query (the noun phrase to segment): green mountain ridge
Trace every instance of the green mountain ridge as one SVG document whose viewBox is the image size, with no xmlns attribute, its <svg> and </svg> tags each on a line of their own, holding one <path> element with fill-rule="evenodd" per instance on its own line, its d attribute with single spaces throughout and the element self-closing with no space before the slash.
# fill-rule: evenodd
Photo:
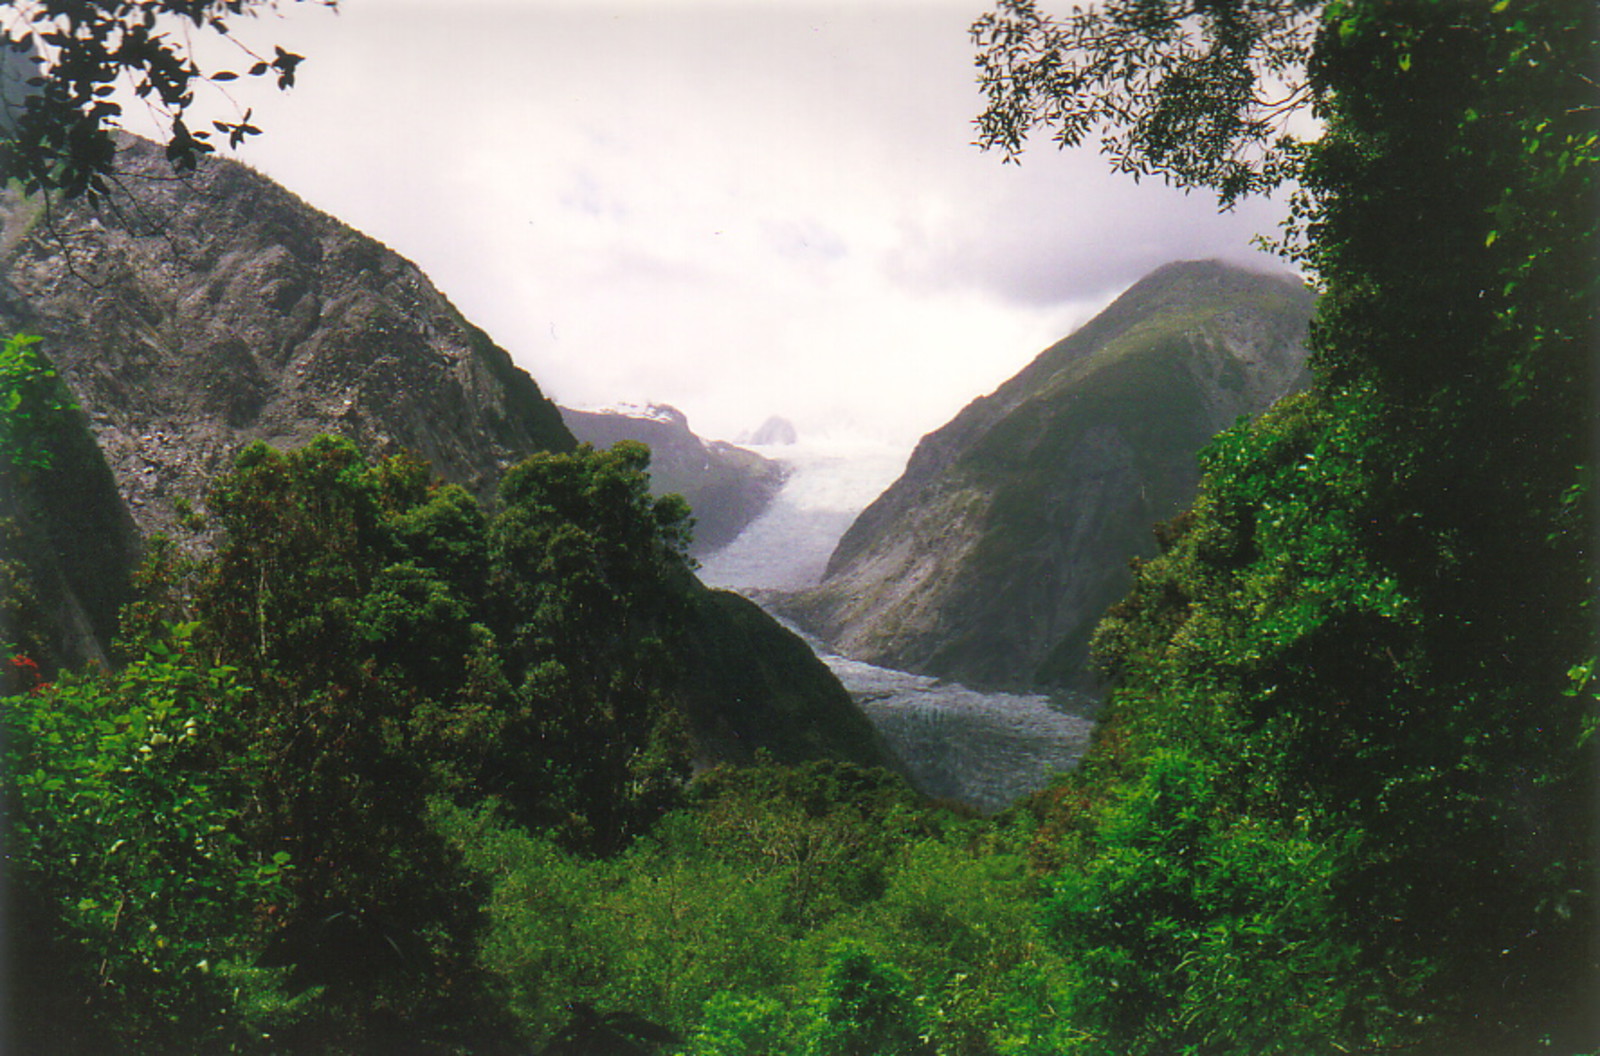
<svg viewBox="0 0 1600 1056">
<path fill-rule="evenodd" d="M 1199 476 L 1194 454 L 1220 429 L 1305 384 L 1305 330 L 1315 296 L 1298 281 L 1204 260 L 1169 264 L 1134 286 L 1091 322 L 1048 349 L 990 396 L 980 398 L 919 444 L 902 477 L 862 513 L 840 541 L 821 586 L 783 601 L 780 607 L 849 656 L 981 686 L 1085 685 L 1086 645 L 1096 619 L 1128 589 L 1127 560 L 1155 552 L 1150 525 L 1174 516 L 1192 500 Z"/>
</svg>

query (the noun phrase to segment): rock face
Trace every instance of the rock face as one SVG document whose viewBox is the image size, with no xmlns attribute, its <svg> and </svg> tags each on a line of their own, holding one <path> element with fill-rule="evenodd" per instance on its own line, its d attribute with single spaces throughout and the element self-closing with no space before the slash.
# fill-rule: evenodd
<svg viewBox="0 0 1600 1056">
<path fill-rule="evenodd" d="M 0 326 L 36 334 L 86 414 L 137 523 L 145 531 L 172 527 L 174 499 L 196 500 L 237 449 L 254 439 L 289 448 L 325 432 L 348 435 L 371 453 L 404 447 L 426 457 L 441 474 L 488 498 L 502 469 L 534 451 L 571 448 L 574 442 L 535 382 L 480 330 L 465 320 L 414 265 L 367 236 L 307 206 L 278 185 L 241 165 L 222 160 L 204 165 L 192 177 L 174 181 L 158 147 L 131 140 L 121 154 L 125 190 L 98 212 L 71 202 L 45 211 L 41 203 L 7 196 L 0 218 Z"/>
<path fill-rule="evenodd" d="M 779 416 L 771 416 L 750 437 L 749 442 L 758 446 L 783 446 L 796 444 L 798 440 L 798 431 L 791 421 Z"/>
<path fill-rule="evenodd" d="M 859 516 L 835 550 L 821 586 L 784 602 L 782 610 L 844 655 L 872 663 L 996 688 L 1088 684 L 1085 666 L 1088 639 L 1099 616 L 1128 589 L 1128 559 L 1154 552 L 1151 525 L 1174 515 L 1191 502 L 1199 478 L 1195 454 L 1212 436 L 1241 415 L 1258 412 L 1306 381 L 1304 339 L 1315 296 L 1296 279 L 1256 274 L 1216 262 L 1181 262 L 1154 271 L 1079 331 L 1046 350 L 1016 376 L 920 442 L 901 478 Z"/>
<path fill-rule="evenodd" d="M 770 505 L 786 478 L 784 466 L 750 451 L 722 441 L 705 441 L 690 430 L 685 414 L 670 406 L 655 405 L 637 410 L 583 411 L 561 408 L 561 416 L 577 440 L 605 449 L 620 440 L 634 440 L 647 444 L 652 450 L 651 470 L 652 490 L 655 494 L 677 493 L 687 499 L 694 513 L 696 524 L 691 553 L 701 557 L 729 543 Z"/>
<path fill-rule="evenodd" d="M 68 664 L 103 657 L 141 536 L 175 526 L 180 499 L 200 506 L 206 486 L 251 440 L 289 449 L 327 432 L 349 436 L 371 456 L 405 448 L 427 458 L 438 473 L 490 502 L 503 469 L 537 451 L 572 449 L 576 442 L 531 377 L 449 303 L 415 265 L 238 163 L 208 161 L 192 176 L 175 180 L 154 145 L 129 140 L 120 161 L 124 188 L 99 212 L 71 202 L 51 209 L 11 194 L 0 200 L 0 330 L 36 333 L 86 417 L 80 442 L 52 472 L 0 503 L 20 529 L 0 557 L 28 568 L 41 615 L 36 637 L 53 639 L 57 659 Z M 680 700 L 704 761 L 746 759 L 763 746 L 780 758 L 830 757 L 882 765 L 890 758 L 858 708 L 798 638 L 751 605 L 696 585 L 690 651 L 712 667 Z"/>
</svg>

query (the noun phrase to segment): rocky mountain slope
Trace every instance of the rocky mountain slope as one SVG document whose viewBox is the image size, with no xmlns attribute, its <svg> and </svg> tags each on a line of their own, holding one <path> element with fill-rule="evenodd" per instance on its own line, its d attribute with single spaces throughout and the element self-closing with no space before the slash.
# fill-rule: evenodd
<svg viewBox="0 0 1600 1056">
<path fill-rule="evenodd" d="M 532 451 L 570 448 L 574 442 L 533 380 L 438 292 L 416 266 L 374 240 L 309 207 L 276 184 L 243 166 L 225 162 L 204 165 L 192 178 L 173 179 L 158 147 L 132 140 L 122 152 L 123 190 L 102 210 L 7 197 L 0 218 L 0 327 L 35 333 L 93 423 L 96 437 L 143 530 L 171 527 L 175 498 L 198 500 L 206 483 L 249 440 L 291 447 L 322 433 L 347 434 L 371 452 L 403 447 L 424 456 L 445 476 L 487 498 L 501 470 Z"/>
<path fill-rule="evenodd" d="M 0 332 L 36 333 L 83 414 L 85 442 L 1 509 L 19 523 L 20 536 L 5 544 L 5 567 L 30 567 L 38 621 L 31 639 L 61 643 L 55 659 L 72 664 L 104 655 L 139 536 L 173 527 L 186 503 L 201 509 L 206 485 L 247 442 L 292 448 L 324 432 L 349 436 L 371 456 L 403 448 L 424 456 L 439 474 L 490 501 L 502 470 L 533 452 L 572 449 L 575 441 L 533 379 L 453 307 L 416 266 L 374 240 L 309 206 L 258 173 L 226 160 L 209 161 L 191 176 L 175 179 L 154 145 L 130 139 L 123 152 L 121 189 L 101 208 L 5 195 L 0 201 Z M 832 757 L 877 764 L 888 758 L 864 717 L 820 661 L 797 665 L 790 654 L 805 645 L 765 615 L 735 610 L 702 591 L 693 628 L 697 654 L 720 669 L 693 683 L 682 704 L 704 759 L 746 758 L 765 746 L 781 757 Z"/>
<path fill-rule="evenodd" d="M 919 443 L 902 477 L 862 513 L 840 541 L 821 586 L 780 603 L 783 610 L 846 655 L 871 663 L 949 678 L 977 686 L 1084 685 L 1087 641 L 1099 616 L 1127 590 L 1129 558 L 1154 552 L 1151 525 L 1175 515 L 1191 501 L 1197 482 L 1196 451 L 1240 415 L 1258 412 L 1305 381 L 1305 333 L 1315 297 L 1300 282 L 1208 261 L 1173 263 L 1147 276 L 1084 327 L 1047 350 L 990 396 L 980 398 Z"/>
<path fill-rule="evenodd" d="M 670 406 L 655 405 L 635 410 L 584 411 L 561 407 L 562 419 L 577 439 L 603 449 L 623 439 L 645 442 L 652 451 L 651 470 L 652 491 L 656 494 L 676 493 L 688 500 L 696 521 L 691 553 L 699 557 L 726 545 L 769 506 L 785 479 L 784 466 L 751 451 L 723 441 L 705 441 L 691 431 L 685 414 Z"/>
</svg>

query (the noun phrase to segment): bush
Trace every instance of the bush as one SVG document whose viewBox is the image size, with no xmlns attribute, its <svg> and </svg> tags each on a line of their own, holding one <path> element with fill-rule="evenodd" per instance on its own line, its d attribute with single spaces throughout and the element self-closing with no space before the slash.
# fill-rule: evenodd
<svg viewBox="0 0 1600 1056">
<path fill-rule="evenodd" d="M 286 853 L 263 851 L 246 840 L 252 821 L 242 811 L 250 789 L 265 778 L 258 759 L 245 750 L 240 717 L 250 695 L 228 668 L 208 666 L 188 647 L 193 625 L 183 625 L 117 674 L 72 675 L 3 701 L 6 841 L 12 891 L 14 1044 L 23 1051 L 163 1053 L 244 1047 L 261 1036 L 246 1009 L 253 999 L 271 1003 L 271 973 L 247 971 L 266 922 L 284 905 L 292 862 Z"/>
</svg>

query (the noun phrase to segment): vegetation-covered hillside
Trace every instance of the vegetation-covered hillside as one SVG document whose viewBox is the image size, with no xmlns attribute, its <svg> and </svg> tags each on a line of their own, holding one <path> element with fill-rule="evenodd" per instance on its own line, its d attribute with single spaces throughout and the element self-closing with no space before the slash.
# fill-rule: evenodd
<svg viewBox="0 0 1600 1056">
<path fill-rule="evenodd" d="M 1167 553 L 1140 568 L 1134 592 L 1098 629 L 1097 651 L 1119 684 L 1084 772 L 1047 812 L 1062 834 L 1060 875 L 1045 907 L 1053 933 L 1085 975 L 1068 1006 L 1090 1052 L 1588 1052 L 1596 1048 L 1595 635 L 1591 461 L 1595 439 L 1596 180 L 1600 141 L 1594 7 L 1566 0 L 1473 4 L 1411 0 L 1327 4 L 1316 26 L 1307 86 L 1327 127 L 1321 140 L 1290 155 L 1303 190 L 1298 211 L 1304 258 L 1326 290 L 1313 330 L 1313 391 L 1221 436 L 1205 453 L 1202 498 L 1163 532 Z M 1140 34 L 1134 5 L 1111 5 L 1148 78 L 1131 140 L 1144 163 L 1236 190 L 1246 94 L 1178 95 L 1242 61 L 1295 5 L 1225 6 L 1207 20 L 1216 65 L 1197 70 L 1167 39 Z M 1074 83 L 1030 65 L 1047 28 L 1021 3 L 990 37 L 1012 81 L 1058 99 L 1045 124 L 1072 112 Z M 1152 88 L 1163 59 L 1173 79 Z"/>
<path fill-rule="evenodd" d="M 214 558 L 156 547 L 125 620 L 123 666 L 50 674 L 8 634 L 0 715 L 6 850 L 7 1052 L 1079 1056 L 1377 1053 L 1504 1056 L 1600 1052 L 1595 884 L 1597 707 L 1591 474 L 1600 113 L 1595 15 L 1589 0 L 1343 0 L 1316 7 L 1293 0 L 1113 0 L 1056 24 L 1014 0 L 978 28 L 999 131 L 1036 117 L 1074 141 L 1105 117 L 1123 165 L 1238 194 L 1294 174 L 1301 253 L 1322 286 L 1309 391 L 1223 434 L 1204 452 L 1202 492 L 1094 636 L 1116 688 L 1083 770 L 1003 816 L 975 820 L 916 799 L 893 774 L 836 761 L 690 771 L 674 680 L 697 681 L 702 661 L 680 636 L 696 605 L 684 586 L 681 503 L 650 498 L 638 449 L 534 455 L 503 474 L 493 512 L 407 456 L 372 458 L 333 438 L 287 453 L 252 445 L 208 490 Z M 12 342 L 0 364 L 0 483 L 11 494 L 72 461 L 74 417 L 32 345 Z M 1255 87 L 1295 92 L 1300 68 L 1326 129 L 1310 146 L 1266 143 Z"/>
<path fill-rule="evenodd" d="M 990 395 L 979 398 L 920 442 L 903 475 L 859 516 L 839 542 L 821 585 L 783 602 L 784 609 L 846 656 L 982 686 L 1094 685 L 1086 664 L 1089 637 L 1099 616 L 1129 588 L 1128 560 L 1155 552 L 1149 526 L 1184 509 L 1193 499 L 1197 482 L 1196 452 L 1221 429 L 1305 384 L 1306 330 L 1315 295 L 1293 276 L 1259 274 L 1214 260 L 1170 263 L 1142 279 L 1081 329 L 1050 347 Z"/>
</svg>

